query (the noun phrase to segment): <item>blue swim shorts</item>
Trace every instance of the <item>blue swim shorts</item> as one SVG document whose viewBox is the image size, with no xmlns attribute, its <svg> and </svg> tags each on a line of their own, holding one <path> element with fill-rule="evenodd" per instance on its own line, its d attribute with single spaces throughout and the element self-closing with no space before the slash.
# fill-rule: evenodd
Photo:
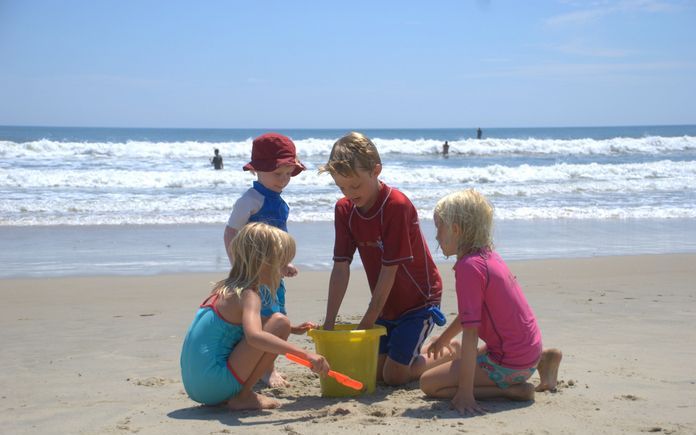
<svg viewBox="0 0 696 435">
<path fill-rule="evenodd" d="M 379 354 L 386 354 L 394 361 L 404 365 L 410 365 L 416 357 L 420 354 L 421 348 L 426 339 L 431 332 L 435 324 L 442 326 L 446 323 L 446 319 L 443 314 L 437 306 L 429 306 L 417 310 L 411 311 L 394 320 L 379 319 L 374 323 L 384 326 L 388 333 L 384 336 L 380 337 L 380 343 Z"/>
<path fill-rule="evenodd" d="M 477 357 L 477 365 L 486 371 L 490 379 L 495 382 L 498 387 L 502 389 L 508 388 L 512 385 L 522 383 L 531 377 L 536 370 L 534 367 L 525 369 L 515 369 L 507 368 L 495 363 L 489 358 L 488 354 L 482 354 Z"/>
</svg>

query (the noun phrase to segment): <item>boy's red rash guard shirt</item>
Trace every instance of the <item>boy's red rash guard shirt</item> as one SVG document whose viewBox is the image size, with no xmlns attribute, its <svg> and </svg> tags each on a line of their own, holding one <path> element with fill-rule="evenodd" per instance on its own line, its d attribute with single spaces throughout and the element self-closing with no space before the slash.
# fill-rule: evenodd
<svg viewBox="0 0 696 435">
<path fill-rule="evenodd" d="M 380 189 L 376 202 L 368 212 L 364 214 L 359 211 L 353 202 L 346 198 L 339 199 L 335 207 L 335 231 L 334 262 L 351 261 L 357 247 L 366 272 L 371 292 L 375 289 L 382 266 L 399 265 L 393 286 L 380 317 L 387 320 L 394 320 L 409 311 L 427 306 L 440 304 L 442 289 L 442 281 L 420 229 L 417 211 L 409 199 L 399 191 L 381 183 Z"/>
</svg>

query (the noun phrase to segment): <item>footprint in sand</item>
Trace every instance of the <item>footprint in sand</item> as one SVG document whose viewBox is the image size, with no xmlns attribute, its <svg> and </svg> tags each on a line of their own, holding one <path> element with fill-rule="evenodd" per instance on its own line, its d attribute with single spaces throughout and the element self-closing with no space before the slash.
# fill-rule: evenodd
<svg viewBox="0 0 696 435">
<path fill-rule="evenodd" d="M 150 378 L 139 379 L 127 378 L 126 381 L 131 382 L 135 385 L 150 387 L 160 387 L 169 384 L 177 382 L 171 379 L 158 377 L 148 377 Z"/>
<path fill-rule="evenodd" d="M 343 416 L 350 414 L 351 412 L 349 409 L 340 407 L 337 407 L 337 408 L 333 410 L 332 415 L 336 415 Z"/>
<path fill-rule="evenodd" d="M 295 429 L 288 425 L 283 427 L 283 430 L 290 435 L 300 435 L 300 433 L 294 430 Z"/>
<path fill-rule="evenodd" d="M 575 388 L 578 382 L 578 381 L 571 379 L 567 381 L 563 380 L 558 381 L 556 389 L 558 390 L 570 388 Z"/>
<path fill-rule="evenodd" d="M 373 409 L 370 413 L 369 411 L 369 415 L 375 417 L 386 417 L 387 415 L 387 414 L 384 410 L 380 409 Z"/>
<path fill-rule="evenodd" d="M 125 417 L 125 418 L 116 423 L 116 429 L 122 431 L 127 431 L 132 433 L 136 433 L 139 432 L 139 429 L 135 429 L 131 427 L 131 418 L 129 417 Z"/>
</svg>

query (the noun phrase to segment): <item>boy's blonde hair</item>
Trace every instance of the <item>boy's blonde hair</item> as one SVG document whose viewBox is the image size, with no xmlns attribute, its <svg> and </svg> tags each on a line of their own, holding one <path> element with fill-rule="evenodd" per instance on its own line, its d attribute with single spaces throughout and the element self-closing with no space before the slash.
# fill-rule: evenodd
<svg viewBox="0 0 696 435">
<path fill-rule="evenodd" d="M 460 230 L 457 242 L 458 247 L 457 252 L 459 257 L 484 249 L 493 249 L 492 233 L 493 225 L 493 207 L 484 195 L 472 189 L 468 189 L 449 194 L 439 200 L 435 207 L 434 213 L 442 222 L 450 228 L 454 225 L 458 226 Z"/>
<path fill-rule="evenodd" d="M 319 169 L 319 173 L 328 172 L 332 175 L 338 174 L 345 177 L 349 177 L 357 175 L 357 170 L 372 171 L 376 165 L 381 164 L 381 160 L 376 147 L 372 141 L 366 136 L 358 132 L 350 132 L 335 142 L 331 151 L 328 162 Z"/>
<path fill-rule="evenodd" d="M 232 290 L 239 296 L 244 289 L 253 288 L 257 290 L 260 285 L 267 285 L 274 296 L 282 278 L 280 268 L 288 264 L 294 257 L 296 248 L 294 239 L 285 231 L 260 222 L 254 222 L 246 225 L 237 233 L 228 246 L 233 262 L 228 278 L 217 283 L 212 292 L 225 296 Z M 271 282 L 260 282 L 263 267 L 267 267 Z"/>
</svg>

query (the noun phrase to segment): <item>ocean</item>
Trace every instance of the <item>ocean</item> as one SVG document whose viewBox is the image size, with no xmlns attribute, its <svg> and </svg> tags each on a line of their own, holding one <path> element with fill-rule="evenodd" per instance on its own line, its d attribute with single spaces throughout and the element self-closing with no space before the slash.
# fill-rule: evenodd
<svg viewBox="0 0 696 435">
<path fill-rule="evenodd" d="M 224 271 L 227 267 L 221 234 L 233 203 L 250 185 L 255 177 L 241 169 L 250 156 L 252 138 L 267 131 L 277 131 L 292 137 L 307 171 L 292 179 L 283 196 L 291 207 L 289 229 L 298 241 L 298 267 L 326 269 L 331 267 L 333 205 L 341 195 L 329 175 L 316 172 L 326 161 L 332 145 L 348 129 L 151 129 L 0 126 L 0 277 L 99 274 L 148 274 L 178 271 Z M 696 125 L 660 126 L 541 128 L 483 128 L 482 139 L 476 139 L 476 129 L 358 129 L 374 139 L 383 160 L 382 180 L 404 192 L 417 207 L 432 252 L 436 251 L 432 218 L 433 205 L 444 194 L 458 189 L 475 188 L 487 195 L 495 207 L 496 245 L 505 258 L 517 259 L 684 252 L 696 251 Z M 214 171 L 209 161 L 217 147 L 224 159 L 225 170 Z M 440 153 L 445 140 L 450 144 L 448 157 Z"/>
</svg>

